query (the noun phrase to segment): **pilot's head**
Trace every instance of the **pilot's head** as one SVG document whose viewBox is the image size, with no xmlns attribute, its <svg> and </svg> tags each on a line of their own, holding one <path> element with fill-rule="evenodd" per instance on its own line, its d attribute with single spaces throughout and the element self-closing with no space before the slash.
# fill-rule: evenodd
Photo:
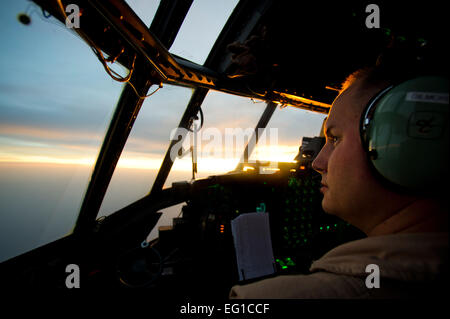
<svg viewBox="0 0 450 319">
<path fill-rule="evenodd" d="M 313 162 L 313 168 L 322 175 L 323 208 L 327 213 L 335 215 L 350 223 L 369 235 L 376 235 L 380 225 L 393 221 L 404 222 L 406 228 L 409 221 L 404 221 L 400 218 L 393 219 L 389 218 L 403 211 L 405 208 L 424 199 L 407 192 L 400 192 L 388 187 L 376 175 L 370 165 L 367 154 L 363 148 L 360 133 L 360 122 L 361 116 L 366 106 L 376 94 L 393 84 L 378 74 L 376 68 L 366 68 L 356 72 L 347 78 L 340 93 L 333 103 L 324 128 L 326 143 L 321 151 Z M 390 229 L 394 232 L 399 231 L 402 226 L 388 225 L 383 230 Z M 410 214 L 409 218 L 422 218 L 418 216 L 415 217 Z M 434 209 L 429 204 L 425 209 Z"/>
</svg>

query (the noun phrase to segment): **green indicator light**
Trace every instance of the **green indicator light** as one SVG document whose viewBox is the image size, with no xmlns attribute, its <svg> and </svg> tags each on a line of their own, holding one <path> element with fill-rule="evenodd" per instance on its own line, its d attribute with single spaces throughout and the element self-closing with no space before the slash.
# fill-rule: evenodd
<svg viewBox="0 0 450 319">
<path fill-rule="evenodd" d="M 307 239 L 304 239 L 305 244 L 307 241 Z"/>
<path fill-rule="evenodd" d="M 320 230 L 323 230 L 323 227 L 320 227 Z"/>
<path fill-rule="evenodd" d="M 334 227 L 337 227 L 337 224 L 334 224 Z"/>
<path fill-rule="evenodd" d="M 289 267 L 285 266 L 282 266 L 282 269 L 287 269 Z"/>
<path fill-rule="evenodd" d="M 325 227 L 327 228 L 328 231 L 330 228 L 330 226 Z"/>
<path fill-rule="evenodd" d="M 289 266 L 295 266 L 295 261 L 294 263 L 290 257 L 288 257 L 284 260 L 286 260 L 286 264 Z"/>
</svg>

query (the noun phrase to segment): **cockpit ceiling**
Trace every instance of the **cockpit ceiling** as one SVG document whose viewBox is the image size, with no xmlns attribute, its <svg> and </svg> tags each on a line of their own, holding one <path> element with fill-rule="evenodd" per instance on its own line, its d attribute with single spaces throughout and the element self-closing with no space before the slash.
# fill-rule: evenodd
<svg viewBox="0 0 450 319">
<path fill-rule="evenodd" d="M 419 65 L 428 70 L 447 70 L 448 47 L 445 42 L 448 37 L 445 25 L 445 8 L 442 3 L 430 1 L 426 3 L 395 1 L 377 1 L 380 11 L 380 28 L 368 28 L 365 21 L 370 13 L 366 12 L 368 1 L 307 1 L 241 0 L 236 7 L 218 38 L 203 66 L 169 54 L 169 48 L 190 5 L 191 0 L 162 0 L 159 11 L 149 30 L 124 1 L 70 0 L 82 7 L 83 21 L 82 30 L 93 43 L 112 58 L 130 68 L 137 54 L 147 62 L 139 66 L 149 68 L 149 76 L 152 80 L 180 85 L 206 88 L 305 108 L 324 113 L 337 95 L 340 85 L 347 75 L 358 68 L 375 63 L 380 54 L 392 57 L 391 62 L 407 71 Z M 33 0 L 63 22 L 57 1 Z"/>
<path fill-rule="evenodd" d="M 366 6 L 372 2 L 354 1 L 275 1 L 271 9 L 267 11 L 253 34 L 257 36 L 263 35 L 265 40 L 261 43 L 256 60 L 261 64 L 258 69 L 260 73 L 248 84 L 254 89 L 272 86 L 273 90 L 283 92 L 326 103 L 331 103 L 337 93 L 333 88 L 337 89 L 348 74 L 363 66 L 375 64 L 380 54 L 387 55 L 386 48 L 391 45 L 393 52 L 392 56 L 398 55 L 400 58 L 393 57 L 395 63 L 406 70 L 414 67 L 415 63 L 421 62 L 427 70 L 448 70 L 448 47 L 445 42 L 448 38 L 443 4 L 396 1 L 376 1 L 380 9 L 380 28 L 366 28 Z"/>
</svg>

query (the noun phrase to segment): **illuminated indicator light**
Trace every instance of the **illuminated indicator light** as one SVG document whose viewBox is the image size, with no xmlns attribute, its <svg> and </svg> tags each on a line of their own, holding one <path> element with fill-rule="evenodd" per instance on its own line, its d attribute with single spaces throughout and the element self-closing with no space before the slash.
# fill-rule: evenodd
<svg viewBox="0 0 450 319">
<path fill-rule="evenodd" d="M 296 172 L 296 169 L 290 169 L 290 172 Z"/>
<path fill-rule="evenodd" d="M 305 170 L 307 168 L 304 166 L 300 166 L 300 167 L 301 170 Z"/>
<path fill-rule="evenodd" d="M 327 226 L 327 230 L 331 229 L 330 228 L 330 226 Z"/>
<path fill-rule="evenodd" d="M 271 171 L 276 172 L 281 170 L 278 168 L 263 168 L 263 171 Z"/>
<path fill-rule="evenodd" d="M 245 172 L 249 170 L 255 170 L 255 168 L 250 166 L 244 166 L 243 169 L 244 173 Z"/>
<path fill-rule="evenodd" d="M 323 230 L 323 227 L 320 227 L 320 230 Z"/>
<path fill-rule="evenodd" d="M 282 265 L 282 269 L 287 269 L 288 267 L 284 265 L 283 267 Z"/>
<path fill-rule="evenodd" d="M 334 227 L 337 227 L 337 224 L 334 224 Z"/>
</svg>

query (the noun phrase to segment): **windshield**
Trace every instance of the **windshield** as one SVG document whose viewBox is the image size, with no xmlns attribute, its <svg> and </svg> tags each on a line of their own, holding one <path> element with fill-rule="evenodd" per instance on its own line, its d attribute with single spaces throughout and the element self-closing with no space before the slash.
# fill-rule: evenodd
<svg viewBox="0 0 450 319">
<path fill-rule="evenodd" d="M 221 30 L 238 2 L 238 0 L 217 1 L 205 0 L 194 0 L 186 17 L 169 52 L 180 56 L 191 61 L 202 65 L 205 61 Z"/>
<path fill-rule="evenodd" d="M 303 137 L 310 137 L 319 136 L 321 126 L 326 116 L 325 114 L 299 109 L 292 107 L 286 107 L 282 108 L 278 107 L 268 124 L 266 130 L 266 139 L 265 143 L 258 143 L 249 158 L 252 160 L 269 161 L 274 163 L 281 162 L 293 162 L 299 151 L 299 147 L 301 146 Z M 271 142 L 270 137 L 278 142 Z"/>
<path fill-rule="evenodd" d="M 52 17 L 45 16 L 38 6 L 29 1 L 2 1 L 0 12 L 0 41 L 2 45 L 0 67 L 4 75 L 0 80 L 0 261 L 4 260 L 62 237 L 70 233 L 74 226 L 91 173 L 116 102 L 122 89 L 122 84 L 114 81 L 108 76 L 89 47 L 85 43 Z M 28 26 L 18 22 L 18 14 L 25 12 L 32 18 Z"/>
<path fill-rule="evenodd" d="M 123 86 L 109 77 L 89 47 L 74 33 L 29 1 L 23 0 L 1 4 L 1 28 L 2 58 L 0 64 L 5 74 L 0 81 L 0 262 L 70 234 L 73 228 L 104 137 Z M 167 85 L 145 100 L 126 144 L 106 193 L 98 216 L 106 216 L 143 197 L 150 191 L 172 136 L 192 94 L 192 89 Z M 197 167 L 196 178 L 229 172 L 237 166 L 253 129 L 267 104 L 249 99 L 210 90 L 202 105 L 204 125 L 197 133 L 196 153 Z M 170 51 L 202 65 L 237 1 L 229 1 L 219 4 L 204 0 L 193 2 Z M 298 151 L 302 136 L 315 136 L 324 116 L 294 109 L 277 109 L 267 129 L 270 142 L 256 148 L 251 159 L 282 161 L 292 160 Z M 176 159 L 164 187 L 170 187 L 172 182 L 192 179 L 192 152 L 186 152 L 184 157 Z M 126 0 L 146 24 L 150 25 L 157 9 L 158 1 Z M 170 224 L 171 218 L 180 213 L 178 206 L 164 211 L 160 224 Z M 18 15 L 23 12 L 31 18 L 30 25 L 19 22 Z M 190 133 L 183 146 L 188 150 L 193 145 Z M 115 71 L 126 75 L 126 70 L 115 64 Z M 299 129 L 298 121 L 312 123 Z"/>
</svg>

